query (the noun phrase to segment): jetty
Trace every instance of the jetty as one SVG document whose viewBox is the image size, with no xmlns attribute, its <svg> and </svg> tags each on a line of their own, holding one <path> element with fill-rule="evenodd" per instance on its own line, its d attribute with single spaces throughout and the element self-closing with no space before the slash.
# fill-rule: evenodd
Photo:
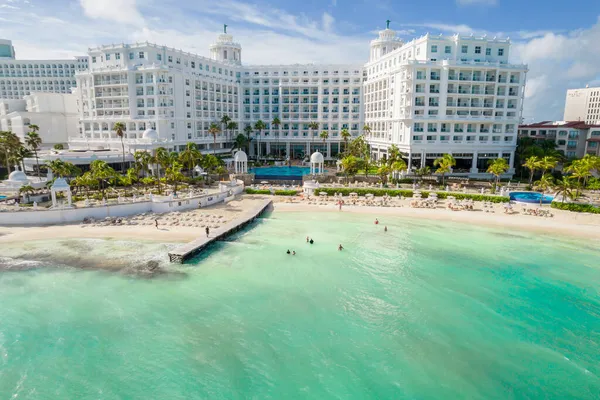
<svg viewBox="0 0 600 400">
<path fill-rule="evenodd" d="M 226 224 L 221 227 L 210 230 L 208 237 L 204 236 L 196 239 L 175 249 L 168 253 L 170 262 L 175 263 L 183 263 L 187 260 L 197 255 L 210 244 L 216 241 L 224 239 L 231 234 L 239 231 L 251 223 L 268 209 L 272 203 L 271 198 L 263 201 L 260 205 L 243 214 L 238 218 Z"/>
</svg>

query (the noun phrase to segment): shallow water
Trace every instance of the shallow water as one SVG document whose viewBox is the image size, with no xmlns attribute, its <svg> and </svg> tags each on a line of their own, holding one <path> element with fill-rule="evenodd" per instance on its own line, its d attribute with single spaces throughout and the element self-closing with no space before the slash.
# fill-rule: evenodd
<svg viewBox="0 0 600 400">
<path fill-rule="evenodd" d="M 64 267 L 72 263 L 84 268 L 88 258 L 62 259 L 60 268 L 46 257 L 25 268 L 0 271 L 0 398 L 37 399 L 111 399 L 142 398 L 170 399 L 299 398 L 381 399 L 385 398 L 552 399 L 595 399 L 600 391 L 600 300 L 598 294 L 600 275 L 598 244 L 511 231 L 507 232 L 444 222 L 385 217 L 377 227 L 370 216 L 340 213 L 276 213 L 228 241 L 213 246 L 206 254 L 183 266 L 165 266 L 171 273 L 148 279 L 122 273 Z M 134 259 L 133 263 L 164 259 L 168 246 L 136 242 L 84 240 L 69 242 L 51 241 L 2 248 L 5 265 L 27 262 L 27 255 L 61 248 L 108 263 Z M 316 240 L 313 246 L 304 242 L 307 234 Z M 296 257 L 285 253 L 287 249 L 297 251 Z M 346 250 L 337 252 L 340 242 Z"/>
</svg>

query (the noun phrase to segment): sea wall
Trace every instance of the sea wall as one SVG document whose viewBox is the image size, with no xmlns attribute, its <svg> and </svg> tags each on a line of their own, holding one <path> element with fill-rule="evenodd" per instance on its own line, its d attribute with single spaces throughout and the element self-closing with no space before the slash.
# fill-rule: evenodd
<svg viewBox="0 0 600 400">
<path fill-rule="evenodd" d="M 244 186 L 240 180 L 232 184 L 219 184 L 220 192 L 185 198 L 174 198 L 162 196 L 156 196 L 151 200 L 133 202 L 100 206 L 94 206 L 78 208 L 52 209 L 46 209 L 0 212 L 0 226 L 52 225 L 79 222 L 87 218 L 102 219 L 109 217 L 121 217 L 149 212 L 160 213 L 179 211 L 185 211 L 213 205 L 222 202 L 227 198 L 243 192 Z"/>
</svg>

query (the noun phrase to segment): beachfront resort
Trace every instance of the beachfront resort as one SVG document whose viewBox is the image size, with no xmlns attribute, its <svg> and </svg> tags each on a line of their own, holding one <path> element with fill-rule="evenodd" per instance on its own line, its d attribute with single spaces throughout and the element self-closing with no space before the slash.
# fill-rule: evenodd
<svg viewBox="0 0 600 400">
<path fill-rule="evenodd" d="M 85 55 L 63 60 L 20 60 L 10 40 L 0 40 L 0 393 L 0 398 L 374 398 L 595 398 L 599 391 L 597 297 L 600 232 L 600 125 L 596 118 L 597 87 L 568 93 L 564 121 L 522 122 L 528 66 L 510 63 L 511 40 L 487 35 L 424 35 L 407 40 L 405 29 L 393 30 L 389 19 L 365 47 L 364 63 L 251 65 L 242 62 L 244 38 L 231 35 L 237 27 L 224 26 L 204 56 L 148 42 L 95 45 Z"/>
</svg>

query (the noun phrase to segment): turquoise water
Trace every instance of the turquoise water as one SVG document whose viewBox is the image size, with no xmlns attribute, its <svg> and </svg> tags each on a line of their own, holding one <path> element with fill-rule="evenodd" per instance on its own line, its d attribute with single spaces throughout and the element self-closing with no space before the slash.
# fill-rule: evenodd
<svg viewBox="0 0 600 400">
<path fill-rule="evenodd" d="M 169 273 L 149 279 L 130 274 L 70 268 L 40 268 L 52 264 L 45 256 L 69 250 L 61 263 L 87 266 L 87 255 L 103 254 L 105 264 L 123 266 L 128 251 L 138 263 L 153 259 L 164 261 L 167 245 L 110 241 L 47 241 L 2 249 L 4 268 L 37 268 L 0 272 L 0 398 L 37 399 L 537 399 L 597 399 L 600 392 L 600 317 L 598 245 L 587 240 L 563 240 L 532 234 L 510 233 L 464 225 L 378 216 L 382 225 L 373 225 L 373 215 L 277 213 L 229 241 L 217 244 L 205 255 L 184 266 L 164 266 Z M 304 241 L 308 234 L 316 241 L 312 246 Z M 297 251 L 297 256 L 285 255 L 287 249 Z M 14 261 L 18 256 L 37 262 Z M 346 250 L 337 252 L 339 242 Z"/>
<path fill-rule="evenodd" d="M 266 167 L 254 168 L 250 169 L 249 173 L 254 173 L 256 179 L 302 179 L 302 176 L 310 174 L 310 168 L 308 167 L 288 166 L 290 167 L 284 166 L 280 167 L 272 166 L 270 167 Z"/>
<path fill-rule="evenodd" d="M 510 199 L 516 201 L 528 203 L 535 203 L 539 204 L 542 194 L 535 192 L 512 192 L 508 195 Z M 543 195 L 542 204 L 550 204 L 555 197 L 548 195 Z"/>
</svg>

